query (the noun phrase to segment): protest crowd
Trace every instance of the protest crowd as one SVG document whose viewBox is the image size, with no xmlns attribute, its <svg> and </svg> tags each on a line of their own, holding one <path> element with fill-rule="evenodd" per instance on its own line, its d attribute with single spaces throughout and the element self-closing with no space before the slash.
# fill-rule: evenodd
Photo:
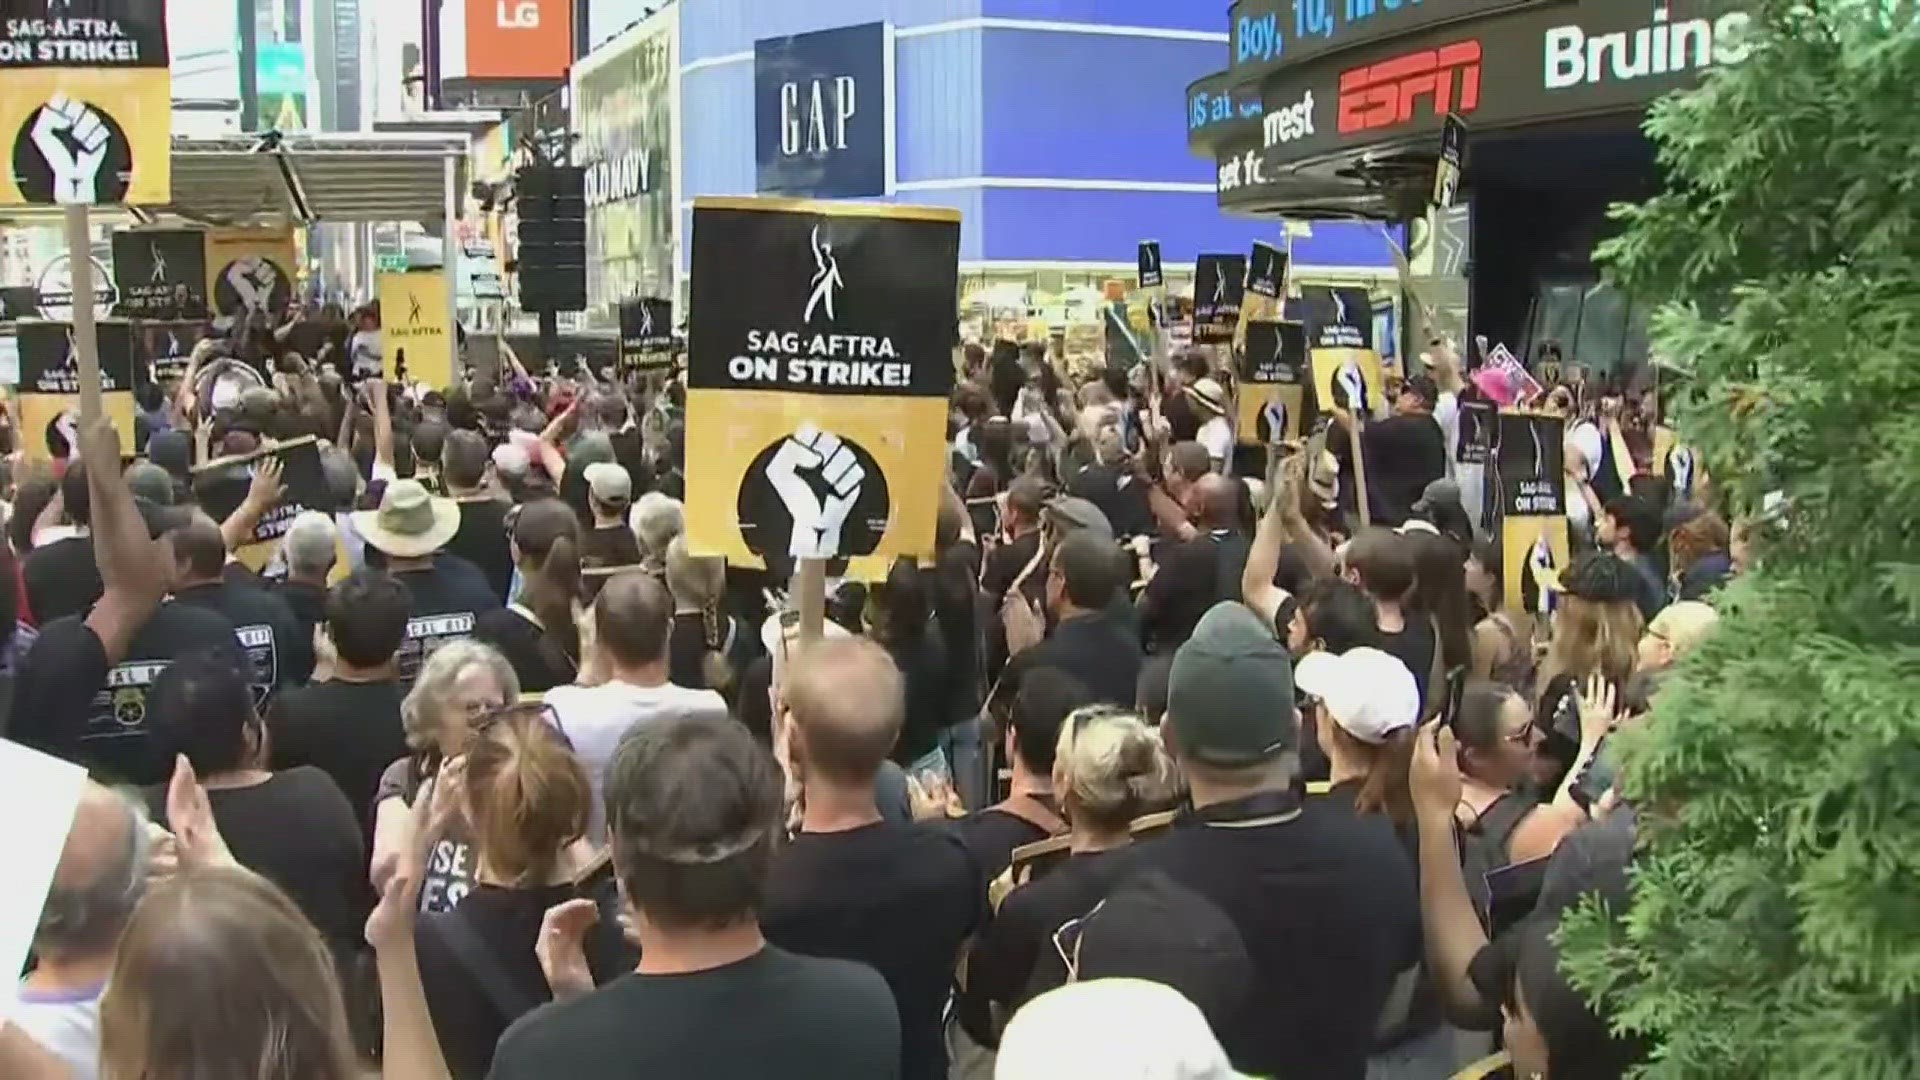
<svg viewBox="0 0 1920 1080">
<path fill-rule="evenodd" d="M 56 468 L 11 458 L 0 585 L 7 738 L 90 769 L 0 1047 L 5 1077 L 530 1078 L 1279 1078 L 1620 1077 L 1640 1058 L 1556 967 L 1558 916 L 1588 896 L 1624 913 L 1637 810 L 1620 799 L 1609 735 L 1645 715 L 1665 673 L 1713 630 L 1715 590 L 1749 561 L 1745 524 L 1720 517 L 1704 465 L 1676 471 L 1655 459 L 1658 401 L 1648 386 L 1589 384 L 1573 355 L 1525 407 L 1558 418 L 1570 550 L 1562 565 L 1516 571 L 1457 451 L 1482 351 L 1437 340 L 1358 417 L 1337 388 L 1319 434 L 1295 439 L 1236 438 L 1232 349 L 1200 347 L 1129 364 L 1003 340 L 959 349 L 934 550 L 864 582 L 828 577 L 820 629 L 802 627 L 792 578 L 701 553 L 688 542 L 686 387 L 675 373 L 503 366 L 443 389 L 387 383 L 339 312 L 304 315 L 243 344 L 209 337 L 176 384 L 144 394 L 137 457 L 125 467 L 106 423 L 85 427 Z M 227 374 L 242 363 L 265 373 L 236 391 Z"/>
</svg>

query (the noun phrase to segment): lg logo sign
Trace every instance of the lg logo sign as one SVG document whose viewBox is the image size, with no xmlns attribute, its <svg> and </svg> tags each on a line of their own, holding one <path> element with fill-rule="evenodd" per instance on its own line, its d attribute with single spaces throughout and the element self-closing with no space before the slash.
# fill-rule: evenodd
<svg viewBox="0 0 1920 1080">
<path fill-rule="evenodd" d="M 781 151 L 784 156 L 823 155 L 848 149 L 848 130 L 858 111 L 857 85 L 854 77 L 841 75 L 828 79 L 815 79 L 806 83 L 786 82 L 780 87 Z"/>
<path fill-rule="evenodd" d="M 1480 95 L 1482 47 L 1476 39 L 1412 53 L 1344 72 L 1340 77 L 1337 116 L 1338 133 L 1346 135 L 1389 128 L 1411 121 L 1421 109 L 1420 100 L 1426 98 L 1431 115 L 1441 117 L 1451 111 L 1466 115 L 1477 109 Z"/>
<path fill-rule="evenodd" d="M 537 0 L 495 0 L 496 26 L 502 29 L 537 29 L 540 25 L 540 12 Z"/>
</svg>

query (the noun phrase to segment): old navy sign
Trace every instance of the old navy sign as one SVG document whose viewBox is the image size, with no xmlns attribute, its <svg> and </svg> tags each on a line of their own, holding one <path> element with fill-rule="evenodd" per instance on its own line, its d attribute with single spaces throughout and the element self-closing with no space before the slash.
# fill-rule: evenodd
<svg viewBox="0 0 1920 1080">
<path fill-rule="evenodd" d="M 877 196 L 886 194 L 889 87 L 887 78 L 889 38 L 885 24 L 875 23 L 755 42 L 755 104 L 757 191 L 763 194 L 834 198 Z"/>
</svg>

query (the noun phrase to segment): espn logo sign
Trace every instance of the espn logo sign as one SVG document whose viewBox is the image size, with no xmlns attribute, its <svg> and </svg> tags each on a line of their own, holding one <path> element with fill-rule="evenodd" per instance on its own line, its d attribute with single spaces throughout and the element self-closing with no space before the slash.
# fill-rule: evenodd
<svg viewBox="0 0 1920 1080">
<path fill-rule="evenodd" d="M 1422 97 L 1429 100 L 1428 111 L 1437 118 L 1452 112 L 1466 114 L 1476 110 L 1480 94 L 1482 49 L 1478 40 L 1471 40 L 1419 51 L 1344 72 L 1338 83 L 1337 129 L 1341 136 L 1395 127 L 1415 118 Z"/>
</svg>

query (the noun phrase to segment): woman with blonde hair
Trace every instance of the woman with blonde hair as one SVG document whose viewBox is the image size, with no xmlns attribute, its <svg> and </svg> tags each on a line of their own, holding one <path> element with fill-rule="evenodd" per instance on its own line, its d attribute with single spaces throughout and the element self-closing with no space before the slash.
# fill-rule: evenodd
<svg viewBox="0 0 1920 1080">
<path fill-rule="evenodd" d="M 371 877 L 376 890 L 383 889 L 403 853 L 414 843 L 409 808 L 445 774 L 457 776 L 479 720 L 517 701 L 521 690 L 512 666 L 495 649 L 470 639 L 448 642 L 429 656 L 401 706 L 401 718 L 410 755 L 392 764 L 382 776 L 374 801 L 376 818 Z M 474 864 L 469 823 L 463 814 L 455 814 L 434 844 L 420 900 L 424 912 L 448 911 L 472 889 Z"/>
<path fill-rule="evenodd" d="M 731 699 L 736 674 L 728 657 L 740 635 L 738 625 L 723 609 L 726 581 L 726 564 L 724 558 L 692 556 L 682 535 L 673 537 L 665 552 L 665 580 L 673 599 L 674 610 L 668 648 L 669 682 L 690 689 L 714 689 Z"/>
<path fill-rule="evenodd" d="M 629 514 L 629 524 L 637 539 L 642 555 L 642 565 L 655 573 L 662 571 L 669 544 L 684 531 L 683 505 L 680 501 L 658 491 L 649 491 L 638 498 Z"/>
<path fill-rule="evenodd" d="M 512 1022 L 552 997 L 535 951 L 547 911 L 581 896 L 576 880 L 592 860 L 593 850 L 584 843 L 593 791 L 584 769 L 541 705 L 518 705 L 487 715 L 467 745 L 459 790 L 475 853 L 474 886 L 451 911 L 423 918 L 417 938 L 421 974 L 436 1033 L 453 1077 L 480 1079 L 490 1070 L 495 1044 Z M 623 960 L 618 928 L 610 922 L 588 938 L 589 964 L 600 982 L 615 976 Z"/>
<path fill-rule="evenodd" d="M 1064 971 L 1044 962 L 1055 929 L 1095 907 L 1129 867 L 1132 823 L 1141 816 L 1167 808 L 1178 796 L 1177 774 L 1157 732 L 1134 713 L 1098 703 L 1074 710 L 1061 726 L 1053 772 L 1053 793 L 1069 825 L 1068 858 L 1048 873 L 1018 887 L 1007 896 L 968 958 L 967 993 L 989 1002 L 998 1028 L 1032 995 L 1057 986 Z"/>
<path fill-rule="evenodd" d="M 1622 691 L 1637 668 L 1638 646 L 1646 623 L 1636 600 L 1636 570 L 1612 554 L 1589 553 L 1577 557 L 1559 577 L 1560 590 L 1551 620 L 1551 640 L 1537 676 L 1534 723 L 1543 736 L 1534 777 L 1538 791 L 1549 792 L 1558 789 L 1573 763 L 1580 745 L 1580 695 L 1595 676 L 1616 692 Z"/>
</svg>

